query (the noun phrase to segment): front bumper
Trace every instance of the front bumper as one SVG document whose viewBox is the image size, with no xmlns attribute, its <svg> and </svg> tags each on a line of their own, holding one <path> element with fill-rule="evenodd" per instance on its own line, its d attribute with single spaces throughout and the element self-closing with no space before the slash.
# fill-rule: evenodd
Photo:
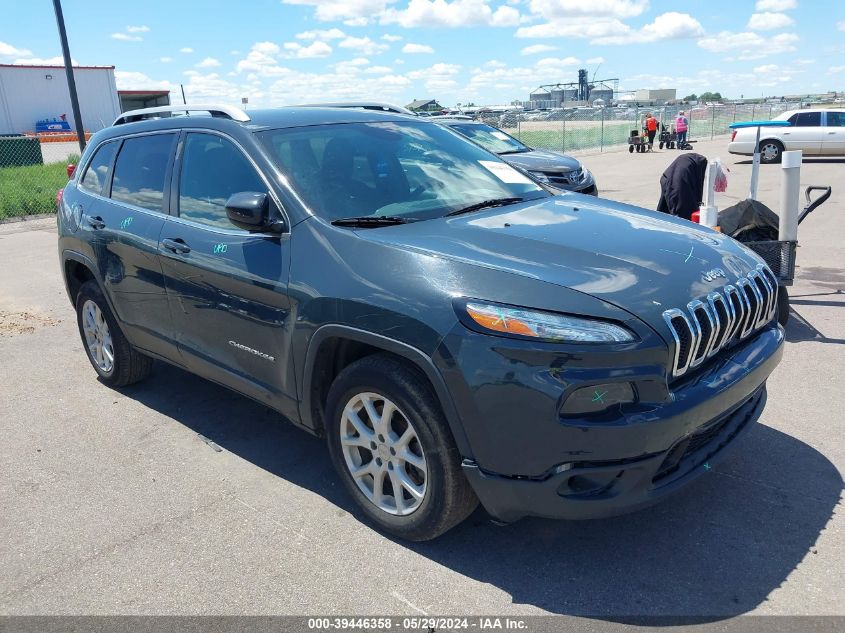
<svg viewBox="0 0 845 633">
<path fill-rule="evenodd" d="M 670 450 L 638 460 L 626 461 L 567 464 L 543 480 L 518 479 L 487 474 L 472 462 L 463 462 L 463 470 L 485 508 L 491 516 L 502 522 L 511 522 L 526 516 L 534 516 L 572 520 L 602 518 L 630 512 L 655 504 L 705 474 L 724 457 L 737 438 L 749 430 L 762 413 L 766 400 L 766 391 L 764 385 L 742 404 L 726 415 L 713 421 L 699 432 L 680 439 Z"/>
<path fill-rule="evenodd" d="M 783 351 L 783 331 L 776 324 L 763 329 L 753 339 L 715 355 L 704 368 L 667 386 L 663 377 L 662 395 L 655 367 L 643 359 L 639 364 L 598 367 L 587 355 L 559 360 L 544 358 L 542 352 L 516 354 L 502 342 L 487 354 L 473 347 L 478 339 L 466 336 L 453 358 L 451 386 L 471 451 L 463 463 L 464 470 L 486 510 L 497 519 L 510 522 L 526 515 L 578 519 L 602 517 L 631 511 L 655 502 L 706 472 L 724 453 L 726 448 L 758 419 L 765 403 L 765 381 L 780 361 Z M 642 401 L 629 409 L 621 407 L 616 415 L 568 419 L 558 414 L 568 392 L 585 384 L 608 382 L 621 376 L 635 384 Z M 510 360 L 505 377 L 491 382 L 492 369 L 482 374 L 479 365 L 489 368 L 503 355 Z M 468 391 L 455 390 L 455 369 L 460 368 L 465 358 L 472 373 L 466 374 Z M 579 360 L 592 367 L 577 368 Z M 550 372 L 557 362 L 562 371 Z"/>
</svg>

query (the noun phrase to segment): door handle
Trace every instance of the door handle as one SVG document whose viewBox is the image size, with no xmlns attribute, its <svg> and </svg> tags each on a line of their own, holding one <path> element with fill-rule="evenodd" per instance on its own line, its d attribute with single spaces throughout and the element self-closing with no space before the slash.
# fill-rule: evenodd
<svg viewBox="0 0 845 633">
<path fill-rule="evenodd" d="M 192 249 L 180 238 L 170 239 L 172 238 L 166 238 L 161 240 L 161 246 L 167 250 L 177 254 L 188 254 Z"/>
<path fill-rule="evenodd" d="M 831 131 L 827 133 L 831 135 L 833 134 L 836 134 L 836 131 Z"/>
<path fill-rule="evenodd" d="M 88 225 L 97 231 L 106 227 L 106 224 L 100 216 L 96 216 L 92 217 L 88 216 L 87 221 Z"/>
</svg>

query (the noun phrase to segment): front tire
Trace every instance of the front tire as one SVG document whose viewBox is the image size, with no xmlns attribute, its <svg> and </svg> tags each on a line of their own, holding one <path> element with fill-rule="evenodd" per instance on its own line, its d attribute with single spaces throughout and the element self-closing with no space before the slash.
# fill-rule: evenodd
<svg viewBox="0 0 845 633">
<path fill-rule="evenodd" d="M 152 360 L 134 349 L 122 333 L 98 284 L 92 280 L 82 285 L 76 299 L 77 322 L 81 338 L 89 360 L 102 381 L 109 386 L 118 387 L 130 385 L 147 377 L 151 371 Z"/>
<path fill-rule="evenodd" d="M 423 375 L 393 357 L 381 354 L 363 358 L 345 368 L 335 379 L 328 394 L 326 410 L 326 431 L 331 458 L 347 490 L 370 521 L 380 529 L 403 539 L 421 541 L 433 539 L 460 523 L 476 508 L 478 501 L 461 469 L 461 459 L 443 414 Z"/>
</svg>

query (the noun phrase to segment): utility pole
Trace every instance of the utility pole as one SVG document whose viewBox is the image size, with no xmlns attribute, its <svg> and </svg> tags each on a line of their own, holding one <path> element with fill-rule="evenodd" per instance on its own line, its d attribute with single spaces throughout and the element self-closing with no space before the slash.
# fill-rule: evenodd
<svg viewBox="0 0 845 633">
<path fill-rule="evenodd" d="M 78 140 L 80 147 L 80 151 L 84 151 L 86 144 L 84 130 L 79 105 L 78 96 L 72 66 L 65 26 L 60 0 L 53 0 L 59 32 L 66 73 L 72 109 Z"/>
</svg>

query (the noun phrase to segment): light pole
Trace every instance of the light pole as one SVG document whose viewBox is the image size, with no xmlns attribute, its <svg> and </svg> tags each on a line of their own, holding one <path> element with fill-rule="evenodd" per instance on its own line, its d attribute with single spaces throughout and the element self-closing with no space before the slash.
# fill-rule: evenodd
<svg viewBox="0 0 845 633">
<path fill-rule="evenodd" d="M 80 151 L 84 151 L 86 144 L 75 81 L 72 66 L 62 10 L 60 0 L 53 0 L 62 49 L 71 103 L 75 126 L 80 147 Z"/>
</svg>

